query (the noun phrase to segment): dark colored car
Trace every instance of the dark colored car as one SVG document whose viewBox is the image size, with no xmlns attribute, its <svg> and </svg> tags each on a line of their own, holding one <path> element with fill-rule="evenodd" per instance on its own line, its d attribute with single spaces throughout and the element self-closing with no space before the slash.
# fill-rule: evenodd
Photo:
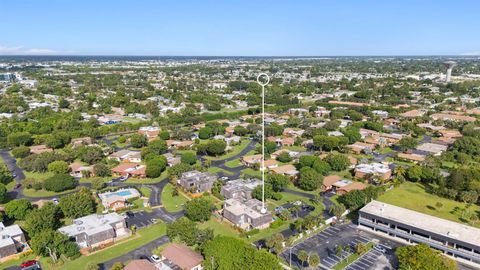
<svg viewBox="0 0 480 270">
<path fill-rule="evenodd" d="M 14 188 L 15 189 L 17 189 L 21 187 L 22 185 L 23 184 L 17 183 Z"/>
</svg>

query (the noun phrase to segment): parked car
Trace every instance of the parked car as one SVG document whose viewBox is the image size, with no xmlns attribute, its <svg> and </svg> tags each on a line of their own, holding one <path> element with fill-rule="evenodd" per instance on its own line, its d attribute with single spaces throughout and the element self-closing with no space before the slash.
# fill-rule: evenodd
<svg viewBox="0 0 480 270">
<path fill-rule="evenodd" d="M 154 255 L 151 256 L 150 259 L 152 262 L 157 263 L 161 261 L 161 258 L 158 256 L 154 254 Z"/>
<path fill-rule="evenodd" d="M 14 187 L 14 189 L 17 189 L 21 187 L 23 185 L 19 183 L 17 183 Z"/>
<path fill-rule="evenodd" d="M 20 266 L 22 269 L 36 265 L 37 265 L 37 261 L 35 260 L 31 260 L 27 261 L 24 261 Z"/>
<path fill-rule="evenodd" d="M 52 200 L 54 204 L 58 204 L 59 202 L 58 198 L 53 198 Z"/>
</svg>

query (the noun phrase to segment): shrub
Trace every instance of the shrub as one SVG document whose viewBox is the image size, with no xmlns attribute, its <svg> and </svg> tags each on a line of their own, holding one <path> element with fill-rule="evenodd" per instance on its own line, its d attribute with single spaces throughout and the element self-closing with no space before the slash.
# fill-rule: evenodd
<svg viewBox="0 0 480 270">
<path fill-rule="evenodd" d="M 46 179 L 44 183 L 44 189 L 48 191 L 60 192 L 63 191 L 75 188 L 75 187 L 77 183 L 75 179 L 71 176 L 66 174 L 57 174 L 47 179 Z"/>
</svg>

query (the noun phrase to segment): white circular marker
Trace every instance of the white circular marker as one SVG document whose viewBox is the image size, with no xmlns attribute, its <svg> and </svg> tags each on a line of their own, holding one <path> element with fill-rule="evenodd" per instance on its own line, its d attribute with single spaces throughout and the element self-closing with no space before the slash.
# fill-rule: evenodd
<svg viewBox="0 0 480 270">
<path fill-rule="evenodd" d="M 260 73 L 257 77 L 257 83 L 261 85 L 261 86 L 265 86 L 269 83 L 270 79 L 270 77 L 265 73 Z"/>
</svg>

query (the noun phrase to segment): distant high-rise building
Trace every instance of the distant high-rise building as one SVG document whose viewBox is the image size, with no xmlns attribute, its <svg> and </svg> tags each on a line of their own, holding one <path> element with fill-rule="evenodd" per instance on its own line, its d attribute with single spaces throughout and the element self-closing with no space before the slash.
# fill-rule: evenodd
<svg viewBox="0 0 480 270">
<path fill-rule="evenodd" d="M 443 63 L 446 68 L 447 68 L 446 73 L 446 77 L 445 82 L 450 82 L 451 78 L 451 74 L 453 67 L 454 67 L 458 64 L 456 62 L 452 61 L 446 61 L 444 62 Z"/>
<path fill-rule="evenodd" d="M 15 76 L 14 74 L 10 73 L 0 73 L 0 82 L 9 82 L 14 81 L 16 77 Z"/>
</svg>

